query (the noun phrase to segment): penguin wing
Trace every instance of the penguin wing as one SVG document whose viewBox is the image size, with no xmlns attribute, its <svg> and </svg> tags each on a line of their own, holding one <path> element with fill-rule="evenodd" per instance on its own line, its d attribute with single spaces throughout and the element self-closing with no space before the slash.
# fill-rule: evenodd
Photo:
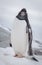
<svg viewBox="0 0 42 65">
<path fill-rule="evenodd" d="M 30 27 L 29 29 L 27 25 L 26 28 L 26 33 L 28 33 L 29 41 L 33 39 L 32 30 Z"/>
</svg>

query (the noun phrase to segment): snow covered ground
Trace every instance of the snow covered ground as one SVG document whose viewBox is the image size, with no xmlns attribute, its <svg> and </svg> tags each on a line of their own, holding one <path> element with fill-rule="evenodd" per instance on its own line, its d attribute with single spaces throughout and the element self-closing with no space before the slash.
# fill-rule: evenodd
<svg viewBox="0 0 42 65">
<path fill-rule="evenodd" d="M 12 48 L 7 47 L 8 45 L 9 47 L 10 39 L 9 41 L 10 35 L 9 37 L 10 33 L 8 29 L 7 29 L 8 28 L 11 29 L 12 25 L 12 23 L 14 20 L 15 15 L 17 15 L 17 14 L 20 10 L 21 9 L 25 7 L 28 11 L 29 20 L 32 28 L 33 30 L 33 36 L 35 41 L 35 39 L 41 41 L 42 42 L 42 7 L 41 9 L 42 4 L 42 0 L 31 0 L 33 1 L 29 0 L 28 1 L 24 0 L 20 0 L 22 1 L 18 0 L 18 2 L 17 4 L 17 0 L 0 0 L 0 25 L 1 23 L 0 27 L 0 65 L 42 65 L 42 56 L 39 55 L 35 56 L 39 61 L 40 62 L 36 62 L 32 60 L 31 61 L 28 57 L 28 59 L 24 58 L 17 58 L 12 56 L 16 53 L 14 53 Z M 35 49 L 39 51 L 39 48 L 41 51 L 42 47 L 42 44 L 41 45 L 34 42 L 33 43 L 33 47 L 34 51 Z M 1 48 L 2 47 L 6 47 L 8 48 Z M 7 27 L 7 28 L 4 28 L 6 27 Z M 22 4 L 22 5 L 21 6 L 21 4 Z M 2 25 L 2 26 L 1 27 L 1 25 Z M 3 26 L 4 26 L 4 27 L 3 27 Z"/>
<path fill-rule="evenodd" d="M 35 60 L 31 60 L 30 58 L 18 58 L 14 57 L 15 53 L 13 50 L 13 48 L 9 47 L 5 48 L 1 48 L 0 46 L 0 65 L 42 65 L 42 56 L 37 55 L 39 56 L 34 55 L 39 61 L 40 62 L 33 61 Z"/>
<path fill-rule="evenodd" d="M 13 56 L 15 55 L 15 52 L 14 51 L 13 48 L 10 47 L 6 47 L 7 46 L 7 43 L 9 44 L 8 38 L 9 39 L 9 36 L 8 36 L 10 32 L 9 31 L 8 29 L 4 28 L 2 26 L 0 26 L 0 36 L 3 36 L 3 37 L 0 37 L 1 40 L 2 41 L 2 43 L 0 42 L 0 46 L 2 44 L 2 47 L 0 47 L 0 65 L 42 65 L 42 55 L 40 56 L 40 55 L 34 55 L 39 60 L 39 62 L 33 61 L 33 60 L 31 60 L 30 58 L 17 58 Z M 39 44 L 36 43 L 33 41 L 32 47 L 33 46 L 33 49 L 35 49 L 33 51 L 36 49 L 36 50 L 41 49 L 42 47 L 39 47 Z M 5 47 L 7 48 L 2 48 L 4 44 Z M 4 40 L 8 40 L 5 42 Z M 2 31 L 4 31 L 2 32 Z M 6 34 L 4 35 L 4 34 Z M 4 37 L 4 36 L 6 36 Z M 6 42 L 8 42 L 6 43 Z M 5 45 L 6 44 L 6 46 Z M 3 34 L 2 34 L 3 33 Z M 5 39 L 4 39 L 5 38 Z M 3 44 L 2 43 L 3 43 Z M 42 51 L 42 50 L 41 50 Z"/>
</svg>

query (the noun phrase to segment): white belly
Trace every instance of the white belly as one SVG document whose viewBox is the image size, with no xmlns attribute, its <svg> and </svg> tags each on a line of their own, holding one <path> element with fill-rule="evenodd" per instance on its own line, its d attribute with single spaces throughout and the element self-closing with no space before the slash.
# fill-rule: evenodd
<svg viewBox="0 0 42 65">
<path fill-rule="evenodd" d="M 26 33 L 26 23 L 27 22 L 23 21 L 17 19 L 14 21 L 13 28 L 11 35 L 11 42 L 13 46 L 13 48 L 14 48 L 16 53 L 18 53 L 18 52 L 24 55 L 26 51 L 27 46 Z"/>
</svg>

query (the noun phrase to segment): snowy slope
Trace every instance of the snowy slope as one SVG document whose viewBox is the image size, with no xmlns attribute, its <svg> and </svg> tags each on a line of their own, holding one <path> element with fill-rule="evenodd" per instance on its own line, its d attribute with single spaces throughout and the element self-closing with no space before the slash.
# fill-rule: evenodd
<svg viewBox="0 0 42 65">
<path fill-rule="evenodd" d="M 0 25 L 0 47 L 5 47 L 9 46 L 10 40 L 10 30 L 7 28 Z"/>
<path fill-rule="evenodd" d="M 38 62 L 34 61 L 29 58 L 17 58 L 13 56 L 13 53 L 14 53 L 15 56 L 15 52 L 13 52 L 13 49 L 14 48 L 8 47 L 6 48 L 0 48 L 0 65 L 42 65 L 42 56 L 34 56 L 40 61 Z"/>
</svg>

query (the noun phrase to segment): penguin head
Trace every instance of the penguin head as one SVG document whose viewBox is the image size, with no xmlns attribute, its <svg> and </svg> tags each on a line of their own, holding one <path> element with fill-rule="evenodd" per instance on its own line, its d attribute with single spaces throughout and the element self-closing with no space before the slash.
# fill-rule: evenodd
<svg viewBox="0 0 42 65">
<path fill-rule="evenodd" d="M 27 12 L 25 8 L 23 8 L 18 14 L 16 17 L 20 20 L 25 20 L 27 17 Z"/>
</svg>

